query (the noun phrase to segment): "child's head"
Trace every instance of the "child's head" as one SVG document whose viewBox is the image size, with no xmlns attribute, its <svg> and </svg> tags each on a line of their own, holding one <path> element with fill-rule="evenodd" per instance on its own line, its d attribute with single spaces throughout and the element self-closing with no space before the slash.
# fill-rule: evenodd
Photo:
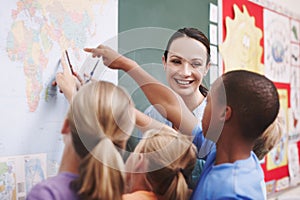
<svg viewBox="0 0 300 200">
<path fill-rule="evenodd" d="M 253 148 L 253 150 L 256 155 L 260 160 L 264 158 L 266 154 L 272 150 L 272 148 L 278 144 L 281 138 L 283 130 L 282 128 L 282 124 L 281 124 L 278 116 L 275 120 L 264 132 L 255 142 L 255 144 Z"/>
<path fill-rule="evenodd" d="M 95 82 L 84 85 L 78 92 L 71 103 L 70 109 L 67 116 L 69 121 L 73 138 L 73 142 L 77 144 L 75 147 L 78 154 L 83 158 L 97 144 L 99 139 L 101 139 L 105 136 L 109 138 L 118 148 L 124 149 L 127 141 L 135 125 L 135 119 L 134 104 L 127 92 L 119 87 L 111 83 L 103 81 Z M 84 144 L 85 148 L 80 149 L 78 143 L 74 140 L 77 136 Z"/>
<path fill-rule="evenodd" d="M 169 40 L 163 57 L 163 62 L 166 73 L 167 80 L 171 88 L 177 93 L 182 96 L 186 96 L 192 94 L 195 90 L 199 90 L 205 92 L 205 87 L 204 89 L 202 85 L 200 88 L 204 75 L 205 76 L 210 66 L 210 44 L 208 39 L 202 32 L 197 29 L 193 28 L 182 28 L 173 34 Z"/>
<path fill-rule="evenodd" d="M 144 171 L 138 170 L 139 173 L 145 173 L 146 182 L 150 183 L 151 190 L 156 194 L 159 199 L 188 199 L 188 188 L 187 181 L 190 176 L 196 161 L 196 149 L 192 143 L 187 137 L 172 130 L 151 130 L 146 132 L 144 137 L 137 146 L 134 152 L 127 161 L 126 166 L 131 165 L 138 165 L 135 163 L 139 163 L 139 160 L 143 160 L 144 166 Z M 136 166 L 132 169 L 137 169 Z"/>
<path fill-rule="evenodd" d="M 76 152 L 82 160 L 79 169 L 80 177 L 76 180 L 72 182 L 72 186 L 82 198 L 95 199 L 120 199 L 124 189 L 124 182 L 122 172 L 124 165 L 123 160 L 116 148 L 123 148 L 133 129 L 135 121 L 134 105 L 130 97 L 125 91 L 111 83 L 99 81 L 87 84 L 81 88 L 75 96 L 71 104 L 67 117 L 72 137 L 73 146 Z"/>
<path fill-rule="evenodd" d="M 230 122 L 232 127 L 235 130 L 241 133 L 240 135 L 245 141 L 254 142 L 276 118 L 279 110 L 279 98 L 275 85 L 266 77 L 253 72 L 242 70 L 237 70 L 235 71 L 231 71 L 224 74 L 216 80 L 211 89 L 204 115 L 202 122 L 203 130 L 204 134 L 214 132 L 215 127 L 219 127 L 219 131 L 223 130 L 223 125 L 226 125 L 226 122 Z M 218 117 L 222 118 L 223 121 L 218 119 Z"/>
</svg>

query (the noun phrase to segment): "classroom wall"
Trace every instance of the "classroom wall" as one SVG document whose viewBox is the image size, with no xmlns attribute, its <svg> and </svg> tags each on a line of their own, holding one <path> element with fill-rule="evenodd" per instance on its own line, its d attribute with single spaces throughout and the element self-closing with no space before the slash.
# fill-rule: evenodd
<svg viewBox="0 0 300 200">
<path fill-rule="evenodd" d="M 298 0 L 269 0 L 270 2 L 275 3 L 278 5 L 279 5 L 287 9 L 293 13 L 297 14 L 296 15 L 300 16 L 300 9 L 299 11 L 300 5 L 300 1 Z"/>
</svg>

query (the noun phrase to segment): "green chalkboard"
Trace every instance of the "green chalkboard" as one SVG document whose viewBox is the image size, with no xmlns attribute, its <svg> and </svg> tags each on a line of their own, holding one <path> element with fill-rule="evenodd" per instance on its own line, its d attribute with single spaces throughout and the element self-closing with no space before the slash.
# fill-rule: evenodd
<svg viewBox="0 0 300 200">
<path fill-rule="evenodd" d="M 217 5 L 217 0 L 140 0 L 119 0 L 119 41 L 119 51 L 129 58 L 131 58 L 137 62 L 147 71 L 161 81 L 166 83 L 165 74 L 161 63 L 161 59 L 164 49 L 167 45 L 167 41 L 173 32 L 182 27 L 195 27 L 199 29 L 208 36 L 209 31 L 209 4 L 212 3 Z M 144 111 L 149 105 L 149 103 L 142 92 L 131 78 L 122 72 L 119 72 L 119 85 L 124 86 L 129 92 L 139 110 Z M 209 83 L 209 76 L 206 76 L 204 83 Z"/>
</svg>

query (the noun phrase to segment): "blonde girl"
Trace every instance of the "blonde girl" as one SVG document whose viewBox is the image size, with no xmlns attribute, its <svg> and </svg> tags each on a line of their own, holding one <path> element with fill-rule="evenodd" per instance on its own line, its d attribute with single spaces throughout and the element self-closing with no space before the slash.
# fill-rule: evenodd
<svg viewBox="0 0 300 200">
<path fill-rule="evenodd" d="M 156 199 L 161 200 L 166 199 L 181 200 L 188 199 L 189 193 L 187 181 L 190 177 L 196 161 L 196 148 L 187 137 L 174 131 L 174 130 L 164 128 L 160 130 L 150 130 L 145 133 L 144 137 L 137 146 L 133 153 L 129 157 L 126 163 L 126 168 L 127 172 L 126 181 L 127 191 L 129 194 L 124 195 L 124 200 L 135 199 Z"/>
<path fill-rule="evenodd" d="M 93 200 L 100 199 L 108 199 L 121 200 L 125 185 L 123 177 L 124 164 L 119 150 L 123 149 L 127 140 L 133 129 L 135 120 L 134 105 L 130 97 L 125 91 L 110 83 L 101 81 L 91 83 L 84 85 L 72 99 L 68 113 L 61 132 L 65 135 L 65 150 L 62 162 L 60 173 L 56 176 L 38 184 L 28 194 L 27 199 L 89 199 Z"/>
</svg>

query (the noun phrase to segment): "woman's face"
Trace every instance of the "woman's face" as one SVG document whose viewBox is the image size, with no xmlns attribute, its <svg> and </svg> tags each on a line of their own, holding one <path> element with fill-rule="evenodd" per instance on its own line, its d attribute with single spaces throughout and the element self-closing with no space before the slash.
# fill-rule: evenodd
<svg viewBox="0 0 300 200">
<path fill-rule="evenodd" d="M 210 65 L 206 65 L 207 61 L 207 51 L 205 46 L 200 42 L 192 38 L 186 37 L 182 37 L 174 40 L 171 44 L 168 53 L 167 61 L 166 62 L 163 56 L 163 62 L 166 73 L 166 77 L 170 87 L 177 93 L 181 96 L 189 96 L 195 94 L 199 91 L 199 87 L 201 83 L 203 78 L 207 71 Z"/>
</svg>

